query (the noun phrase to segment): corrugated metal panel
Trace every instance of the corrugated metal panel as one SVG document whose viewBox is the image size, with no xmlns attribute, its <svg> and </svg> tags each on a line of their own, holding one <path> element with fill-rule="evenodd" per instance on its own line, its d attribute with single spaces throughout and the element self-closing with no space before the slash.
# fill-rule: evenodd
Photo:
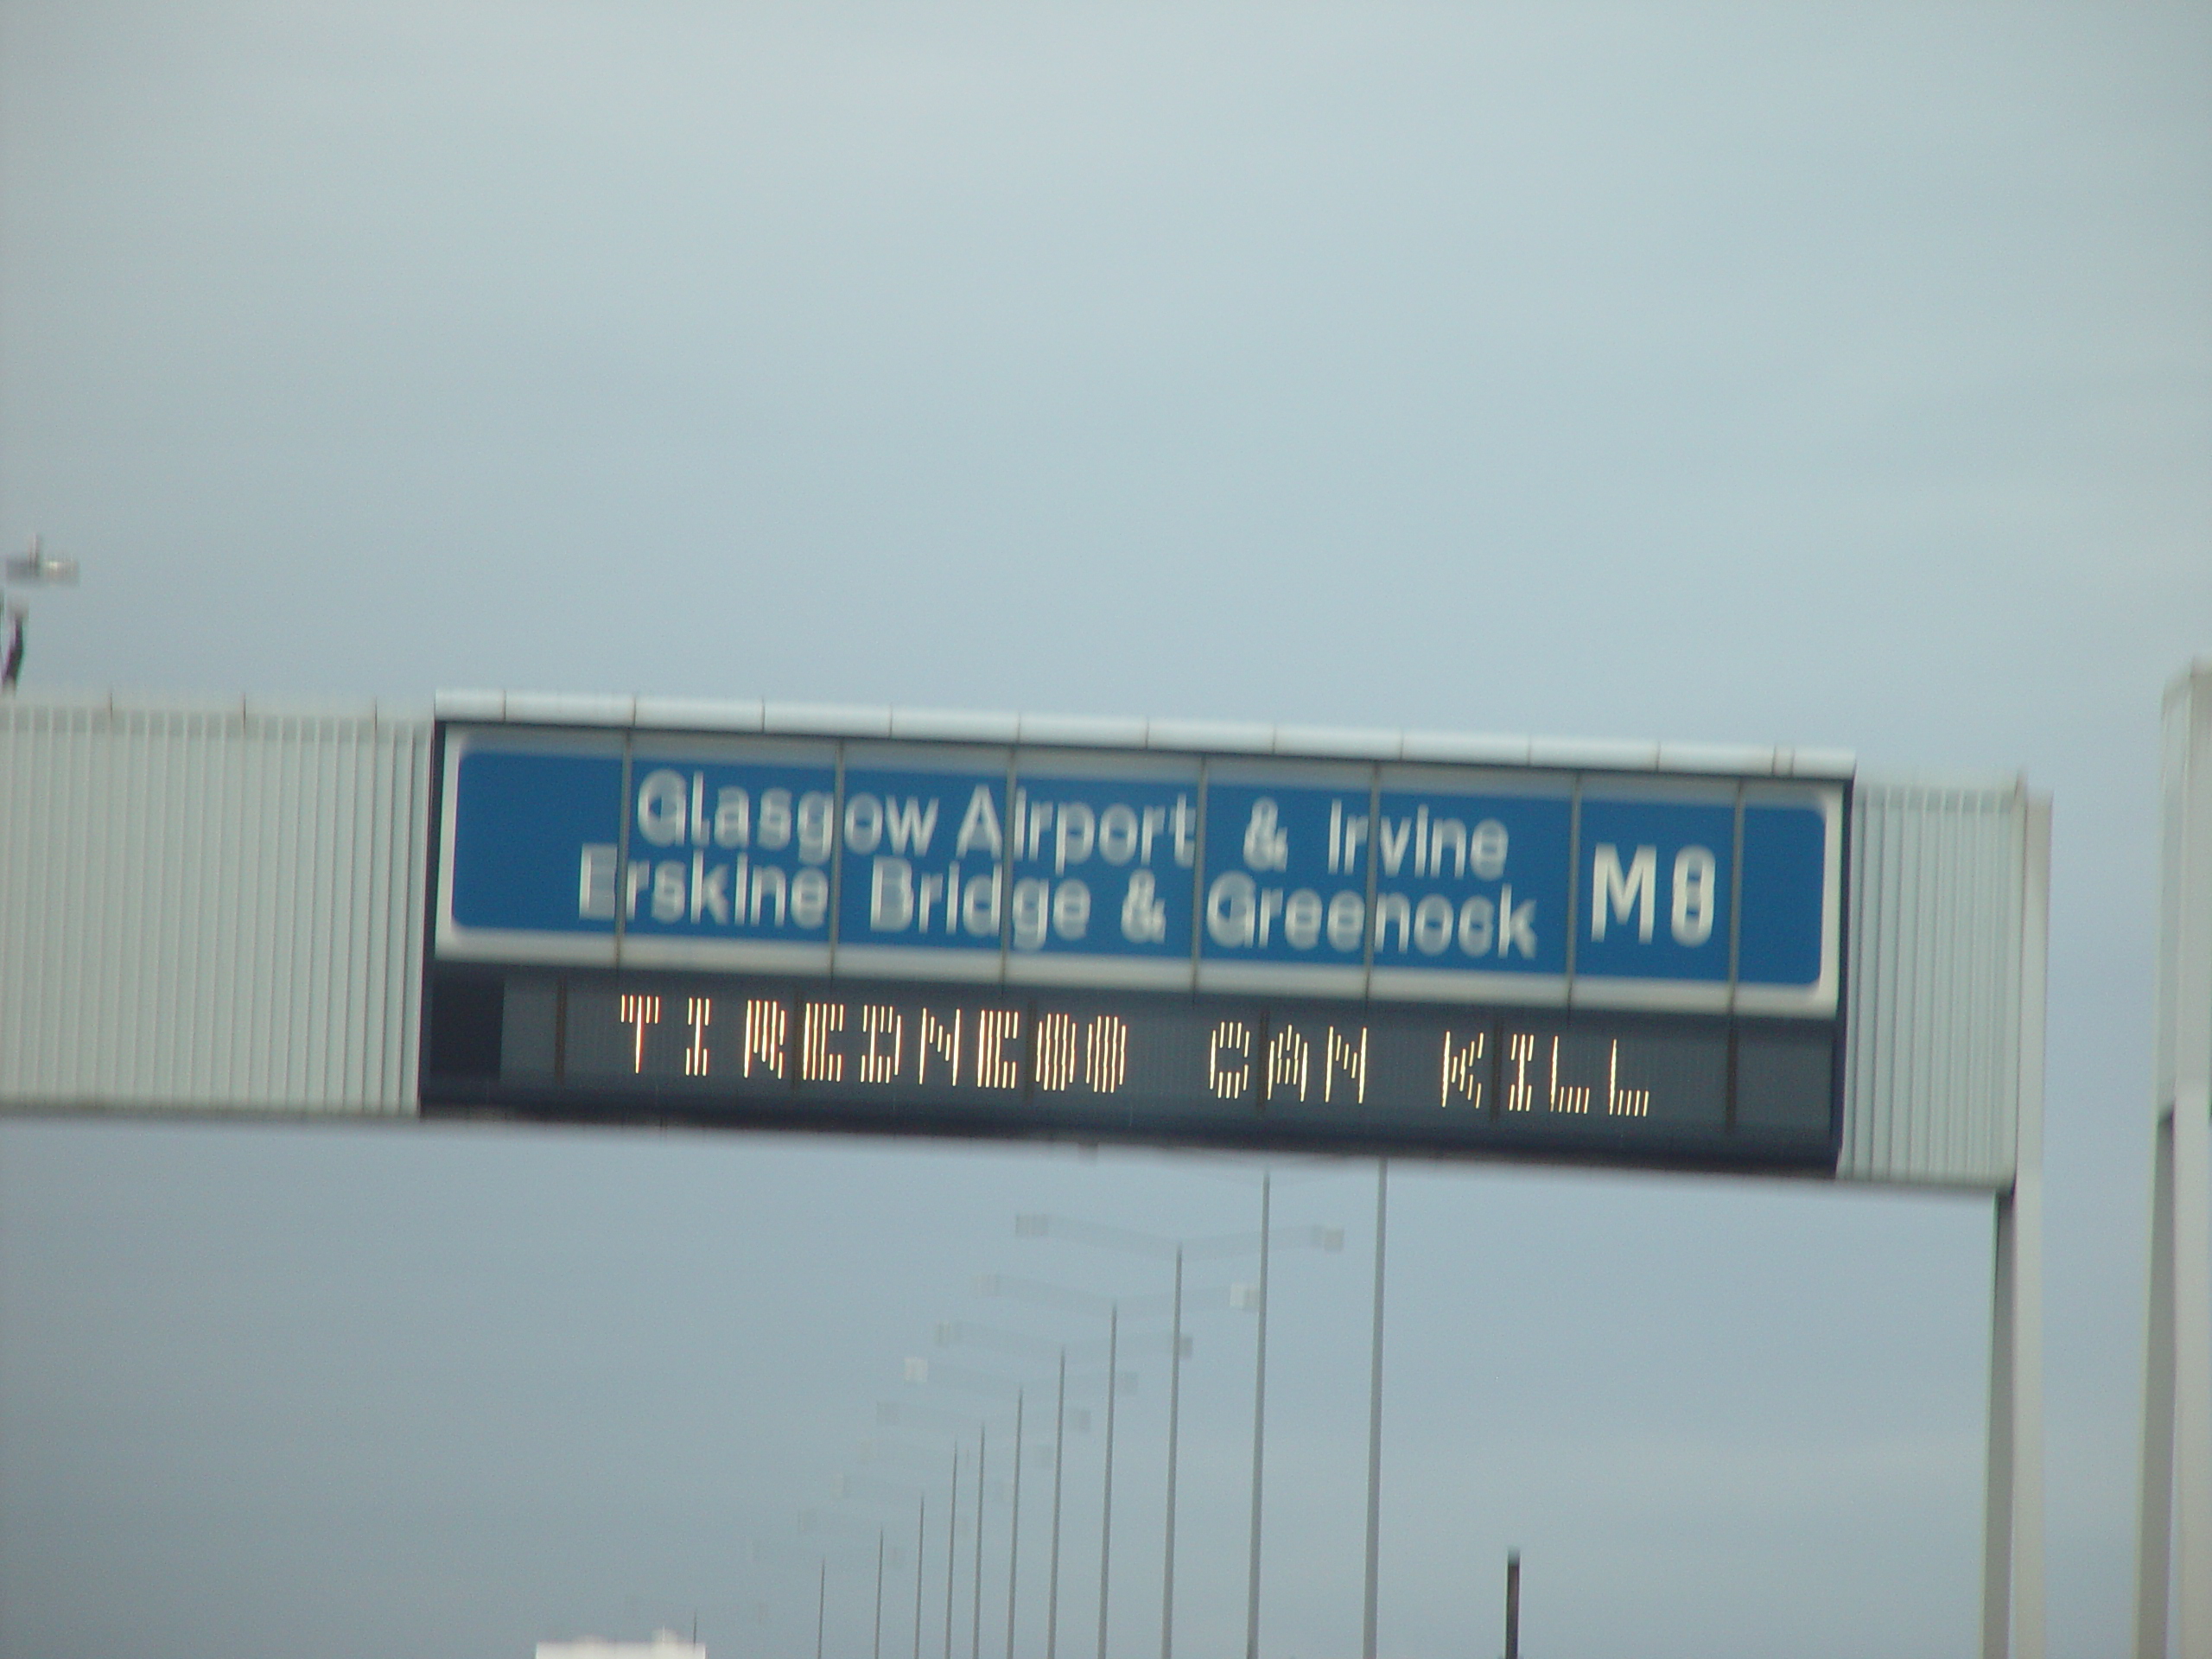
<svg viewBox="0 0 2212 1659">
<path fill-rule="evenodd" d="M 415 1109 L 430 723 L 425 713 L 289 708 L 249 702 L 190 706 L 23 697 L 0 702 L 0 1106 L 15 1109 L 159 1109 L 412 1114 Z"/>
<path fill-rule="evenodd" d="M 2013 1181 L 2018 1145 L 2024 855 L 2028 798 L 2017 783 L 2002 786 L 1860 779 L 1853 796 L 1844 1131 L 1839 1174 L 1859 1180 L 2003 1188 Z"/>
</svg>

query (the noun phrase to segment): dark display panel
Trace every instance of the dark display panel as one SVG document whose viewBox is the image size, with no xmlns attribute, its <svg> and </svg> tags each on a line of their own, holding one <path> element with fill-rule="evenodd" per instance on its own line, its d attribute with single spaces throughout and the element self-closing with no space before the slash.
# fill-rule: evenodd
<svg viewBox="0 0 2212 1659">
<path fill-rule="evenodd" d="M 1836 1041 L 1832 1022 L 1059 989 L 699 975 L 445 968 L 435 970 L 422 1096 L 426 1114 L 492 1112 L 576 1121 L 670 1121 L 715 1125 L 1539 1159 L 1562 1162 L 1834 1171 Z"/>
</svg>

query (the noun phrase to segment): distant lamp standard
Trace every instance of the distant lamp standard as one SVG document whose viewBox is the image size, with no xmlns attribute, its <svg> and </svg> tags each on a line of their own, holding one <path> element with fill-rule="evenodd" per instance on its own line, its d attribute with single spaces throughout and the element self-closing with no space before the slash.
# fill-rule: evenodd
<svg viewBox="0 0 2212 1659">
<path fill-rule="evenodd" d="M 943 1322 L 937 1326 L 936 1341 L 940 1347 L 965 1343 L 1003 1353 L 1057 1362 L 1052 1497 L 1049 1554 L 1046 1659 L 1056 1659 L 1058 1606 L 1065 1435 L 1070 1427 L 1087 1433 L 1090 1415 L 1082 1408 L 1071 1412 L 1067 1405 L 1068 1363 L 1071 1355 L 1082 1351 L 1105 1352 L 1106 1344 L 1070 1344 L 969 1322 Z M 1014 1659 L 1015 1597 L 1010 1551 L 1007 1659 Z M 978 1287 L 986 1294 L 1019 1294 L 997 1276 L 987 1276 Z M 1018 1517 L 1019 1467 L 1017 1464 L 1015 1500 Z M 1017 1395 L 1017 1418 L 1022 1396 Z"/>
<path fill-rule="evenodd" d="M 958 1511 L 957 1503 L 960 1481 L 960 1438 L 975 1427 L 975 1420 L 961 1414 L 938 1412 L 888 1401 L 877 1405 L 877 1421 L 887 1424 L 904 1423 L 938 1429 L 952 1439 L 950 1486 L 945 1527 L 947 1559 L 944 1659 L 952 1659 Z M 917 1603 L 918 1614 L 921 1595 L 918 1583 Z"/>
<path fill-rule="evenodd" d="M 1108 1377 L 1101 1550 L 1101 1586 L 1098 1615 L 1098 1659 L 1107 1659 L 1113 1459 L 1112 1452 L 1116 1421 L 1116 1407 L 1119 1391 L 1116 1386 L 1117 1364 L 1119 1306 L 1112 1303 L 1109 1309 L 1109 1340 Z"/>
<path fill-rule="evenodd" d="M 959 1480 L 959 1447 L 957 1441 L 952 1451 L 950 1487 L 948 1513 L 947 1538 L 947 1579 L 945 1625 L 944 1659 L 951 1659 L 951 1652 L 954 1618 L 955 1571 L 957 1558 L 957 1497 Z"/>
<path fill-rule="evenodd" d="M 1020 1507 L 1020 1484 L 1025 1448 L 1024 1414 L 1027 1390 L 1018 1390 L 1013 1456 L 1014 1470 L 1008 1541 L 1007 1639 L 1008 1659 L 1012 1659 L 1015 1640 Z"/>
<path fill-rule="evenodd" d="M 1048 1601 L 1047 1659 L 1056 1659 L 1058 1588 L 1060 1560 L 1065 1436 L 1067 1421 L 1066 1395 L 1067 1355 L 1064 1348 L 1058 1357 L 1056 1402 L 1052 1508 Z M 1109 1375 L 1108 1385 L 1110 1390 L 1114 1382 Z"/>
<path fill-rule="evenodd" d="M 980 1659 L 981 1606 L 987 1507 L 987 1482 L 988 1426 L 979 1424 L 976 1473 L 976 1533 L 973 1555 L 974 1574 L 974 1593 L 971 1606 L 971 1659 Z"/>
<path fill-rule="evenodd" d="M 75 586 L 79 578 L 79 566 L 74 559 L 49 556 L 44 551 L 41 537 L 32 536 L 27 554 L 9 558 L 5 565 L 7 581 L 24 586 Z M 14 691 L 18 683 L 24 655 L 28 608 L 27 605 L 4 605 L 5 632 L 0 634 L 0 691 Z"/>
<path fill-rule="evenodd" d="M 1378 1160 L 1373 1289 L 1364 1599 L 1363 1624 L 1363 1659 L 1376 1659 L 1377 1630 L 1383 1336 L 1388 1160 Z"/>
<path fill-rule="evenodd" d="M 887 1529 L 878 1522 L 875 1527 L 877 1536 L 875 1593 L 873 1625 L 872 1659 L 881 1659 L 881 1637 L 883 1600 L 887 1556 Z M 866 1526 L 839 1515 L 810 1510 L 800 1512 L 799 1529 L 803 1534 L 819 1530 L 823 1521 Z M 838 1477 L 833 1486 L 837 1497 L 843 1498 L 852 1495 L 854 1484 L 849 1477 Z"/>
<path fill-rule="evenodd" d="M 975 1581 L 974 1625 L 971 1638 L 971 1659 L 980 1659 L 980 1618 L 988 1422 L 986 1418 L 902 1402 L 882 1402 L 877 1410 L 879 1422 L 906 1423 L 936 1428 L 953 1437 L 952 1489 L 947 1529 L 947 1569 L 945 1659 L 951 1659 L 956 1605 L 957 1500 L 961 1437 L 971 1431 L 978 1435 Z M 952 1367 L 933 1379 L 958 1386 L 982 1387 L 987 1393 L 1015 1387 L 1012 1383 L 983 1373 L 963 1372 Z M 903 1369 L 906 1382 L 925 1383 L 933 1380 L 928 1360 L 908 1357 Z"/>
<path fill-rule="evenodd" d="M 1123 1378 L 1118 1369 L 1119 1318 L 1129 1300 L 1002 1275 L 986 1275 L 977 1282 L 980 1294 L 1008 1296 L 1070 1312 L 1106 1314 L 1109 1320 L 1106 1420 L 1102 1502 L 1101 1577 L 1097 1659 L 1106 1659 L 1109 1589 L 1113 1459 L 1116 1401 Z M 1056 1512 L 1053 1572 L 1053 1604 L 1049 1616 L 1048 1658 L 1056 1651 L 1058 1541 L 1057 1511 L 1058 1473 L 1056 1469 Z M 1128 1378 L 1133 1389 L 1135 1377 Z"/>
<path fill-rule="evenodd" d="M 996 1374 L 977 1371 L 922 1357 L 909 1357 L 904 1363 L 908 1382 L 941 1384 L 1000 1395 L 1011 1389 L 1014 1398 L 1014 1459 L 1008 1548 L 1007 1614 L 1007 1659 L 1013 1659 L 1015 1653 L 1022 1459 L 1026 1446 L 1026 1399 L 1027 1385 Z M 943 1321 L 937 1326 L 936 1339 L 940 1347 L 967 1340 L 1004 1352 L 1058 1358 L 1058 1424 L 1054 1446 L 1055 1480 L 1052 1593 L 1048 1605 L 1056 1612 L 1058 1544 L 1061 1460 L 1069 1415 L 1065 1404 L 1067 1345 L 979 1325 Z M 980 1659 L 980 1618 L 982 1577 L 981 1535 L 979 1524 L 976 1599 L 976 1618 L 971 1659 Z M 1077 1427 L 1087 1427 L 1087 1416 Z"/>
<path fill-rule="evenodd" d="M 1249 1533 L 1246 1659 L 1258 1659 L 1260 1609 L 1261 1605 L 1265 1383 L 1267 1372 L 1268 1293 L 1271 1253 L 1265 1242 L 1271 1230 L 1272 1170 L 1262 1170 L 1261 1224 L 1262 1243 L 1256 1294 L 1256 1322 L 1254 1406 L 1254 1436 L 1251 1471 Z"/>
<path fill-rule="evenodd" d="M 871 1488 L 874 1491 L 874 1502 L 915 1502 L 917 1520 L 914 1659 L 920 1659 L 922 1625 L 923 1557 L 926 1534 L 926 1495 L 906 1484 L 842 1474 L 835 1478 L 833 1489 L 839 1498 L 867 1497 Z M 874 1659 L 881 1659 L 881 1622 L 885 1581 L 885 1542 L 888 1529 L 880 1528 Z M 890 1552 L 892 1564 L 895 1564 L 895 1552 Z M 863 1446 L 864 1454 L 872 1448 Z"/>
<path fill-rule="evenodd" d="M 1016 1236 L 1033 1238 L 1048 1236 L 1173 1262 L 1172 1325 L 1160 1659 L 1173 1659 L 1173 1617 L 1180 1364 L 1183 1355 L 1184 1266 L 1187 1260 L 1209 1260 L 1256 1253 L 1261 1255 L 1263 1287 L 1268 1247 L 1274 1243 L 1312 1244 L 1333 1252 L 1343 1247 L 1342 1230 L 1318 1226 L 1283 1230 L 1279 1239 L 1270 1236 L 1264 1192 L 1262 1231 L 1188 1239 L 1169 1237 L 1127 1228 L 1034 1213 L 1016 1217 Z M 1264 1321 L 1264 1290 L 1259 1308 Z M 1258 1466 L 1255 1451 L 1255 1494 Z M 1104 1659 L 1103 1634 L 1100 1659 Z"/>
<path fill-rule="evenodd" d="M 827 1548 L 806 1548 L 801 1554 L 801 1560 L 814 1561 L 817 1567 L 817 1657 L 822 1659 L 826 1638 L 826 1598 L 827 1567 L 832 1553 L 837 1554 L 842 1572 L 846 1566 L 858 1561 L 857 1553 L 835 1552 Z M 787 1560 L 794 1553 L 791 1541 L 756 1538 L 752 1541 L 751 1554 L 755 1560 Z M 823 1516 L 817 1512 L 802 1512 L 798 1530 L 803 1534 L 814 1533 Z M 766 1603 L 755 1610 L 765 1615 Z"/>
</svg>

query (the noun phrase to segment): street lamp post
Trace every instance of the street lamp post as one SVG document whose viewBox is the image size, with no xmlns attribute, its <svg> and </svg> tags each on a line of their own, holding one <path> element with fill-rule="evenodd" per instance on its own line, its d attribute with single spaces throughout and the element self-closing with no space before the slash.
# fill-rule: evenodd
<svg viewBox="0 0 2212 1659">
<path fill-rule="evenodd" d="M 1261 1586 L 1265 1388 L 1272 1172 L 1263 1172 L 1262 1187 L 1260 1268 L 1258 1294 L 1254 1416 L 1254 1441 L 1250 1497 L 1246 1659 L 1258 1659 L 1258 1627 Z"/>
<path fill-rule="evenodd" d="M 947 1537 L 947 1587 L 945 1603 L 945 1623 L 944 1651 L 945 1659 L 951 1659 L 954 1613 L 954 1578 L 957 1551 L 957 1493 L 959 1479 L 959 1446 L 956 1441 L 952 1452 L 951 1494 L 948 1512 Z"/>
<path fill-rule="evenodd" d="M 1263 1178 L 1262 1228 L 1258 1235 L 1236 1234 L 1192 1240 L 1169 1238 L 1135 1230 L 1039 1215 L 1017 1217 L 1017 1236 L 1031 1237 L 1057 1236 L 1097 1246 L 1172 1260 L 1173 1266 L 1173 1314 L 1161 1624 L 1160 1659 L 1173 1659 L 1175 1532 L 1179 1444 L 1179 1370 L 1184 1343 L 1182 1330 L 1184 1268 L 1186 1257 L 1214 1258 L 1258 1251 L 1261 1256 L 1260 1333 L 1260 1389 L 1263 1390 L 1267 1271 L 1271 1243 L 1268 1178 Z M 1256 1644 L 1259 1478 L 1263 1394 L 1255 1394 L 1255 1433 L 1253 1556 L 1248 1636 L 1248 1659 L 1255 1659 Z M 1342 1248 L 1341 1230 L 1313 1226 L 1295 1230 L 1291 1238 L 1332 1250 Z M 1110 1449 L 1112 1419 L 1109 1398 L 1109 1442 Z M 1103 1634 L 1099 1659 L 1104 1659 Z"/>
<path fill-rule="evenodd" d="M 881 1659 L 883 1609 L 889 1557 L 887 1529 L 880 1520 L 874 1524 L 877 1535 L 875 1557 L 875 1589 L 872 1630 L 872 1659 Z M 801 1510 L 798 1519 L 798 1532 L 810 1535 L 823 1530 L 825 1524 L 866 1527 L 868 1523 L 836 1510 Z M 851 1477 L 839 1476 L 833 1485 L 839 1498 L 853 1497 Z M 827 1552 L 821 1555 L 818 1565 L 826 1575 Z M 817 1608 L 817 1623 L 820 1626 L 825 1616 L 823 1609 Z M 823 1632 L 817 1629 L 818 1645 Z M 864 1558 L 855 1558 L 855 1564 Z"/>
<path fill-rule="evenodd" d="M 1048 1598 L 1046 1659 L 1057 1659 L 1057 1622 L 1059 1569 L 1065 1436 L 1066 1421 L 1066 1350 L 1063 1347 L 1058 1358 L 1057 1402 L 1055 1422 L 1053 1487 Z M 1109 1390 L 1114 1382 L 1109 1376 Z"/>
<path fill-rule="evenodd" d="M 885 1423 L 906 1422 L 930 1427 L 950 1435 L 953 1439 L 952 1472 L 946 1529 L 947 1549 L 944 1659 L 952 1659 L 956 1613 L 958 1498 L 961 1441 L 971 1429 L 977 1433 L 976 1600 L 972 1611 L 980 1618 L 981 1560 L 984 1500 L 983 1462 L 987 1449 L 988 1422 L 978 1417 L 888 1402 L 878 1405 L 878 1421 Z M 932 1379 L 932 1368 L 926 1359 L 910 1357 L 906 1363 L 906 1381 L 925 1383 Z M 962 1374 L 964 1382 L 989 1384 L 1001 1381 L 979 1373 Z"/>
<path fill-rule="evenodd" d="M 909 1357 L 904 1364 L 907 1382 L 917 1383 L 939 1382 L 1001 1396 L 1010 1390 L 1014 1402 L 1013 1500 L 1008 1551 L 1008 1659 L 1012 1659 L 1015 1628 L 1021 1454 L 1026 1425 L 1026 1388 L 1014 1380 L 990 1373 L 941 1364 L 922 1357 Z M 976 1421 L 978 1437 L 976 1530 L 971 1630 L 971 1659 L 981 1659 L 981 1628 L 988 1438 L 988 1420 Z M 946 1343 L 962 1327 L 950 1323 L 938 1325 L 938 1341 Z M 880 1410 L 898 1414 L 899 1408 L 885 1407 Z"/>
<path fill-rule="evenodd" d="M 922 1601 L 925 1575 L 924 1559 L 926 1534 L 926 1496 L 916 1488 L 902 1482 L 887 1482 L 872 1477 L 842 1474 L 832 1484 L 838 1498 L 862 1497 L 873 1487 L 873 1501 L 880 1504 L 912 1499 L 917 1503 L 915 1618 L 912 1659 L 919 1659 L 923 1626 Z M 881 1659 L 881 1619 L 888 1560 L 887 1529 L 880 1525 L 874 1659 Z M 873 1442 L 863 1442 L 863 1457 L 876 1450 Z M 802 1527 L 808 1517 L 802 1514 Z"/>
<path fill-rule="evenodd" d="M 1117 1303 L 1109 1307 L 1109 1351 L 1101 1552 L 1101 1585 L 1098 1618 L 1097 1659 L 1106 1659 L 1107 1649 L 1116 1404 L 1119 1390 L 1115 1385 L 1117 1365 L 1119 1306 Z"/>
<path fill-rule="evenodd" d="M 906 1363 L 909 1381 L 926 1382 L 937 1376 L 957 1387 L 1013 1389 L 1014 1399 L 1014 1433 L 1007 1575 L 1007 1659 L 1013 1659 L 1016 1633 L 1021 1459 L 1026 1418 L 1026 1386 L 988 1373 L 934 1366 L 926 1359 L 911 1358 Z M 1065 1344 L 1058 1348 L 1059 1368 L 1059 1406 L 1055 1443 L 1055 1487 L 1052 1560 L 1048 1602 L 1048 1656 L 1056 1649 L 1060 1479 L 1066 1421 L 1065 1390 Z M 980 1659 L 984 1472 L 988 1426 L 979 1426 L 977 1531 L 970 1659 Z M 1106 1510 L 1110 1519 L 1114 1382 L 1116 1378 L 1115 1344 L 1109 1331 Z M 994 1333 L 1001 1346 L 1036 1347 L 1013 1333 Z M 957 1325 L 940 1325 L 938 1338 L 941 1343 L 955 1339 L 961 1328 Z"/>
<path fill-rule="evenodd" d="M 1107 1418 L 1102 1503 L 1101 1597 L 1098 1659 L 1105 1659 L 1110 1570 L 1111 1505 L 1116 1402 L 1124 1380 L 1118 1368 L 1118 1316 L 1128 1304 L 1125 1300 L 994 1274 L 978 1281 L 978 1290 L 986 1294 L 1006 1295 L 1067 1311 L 1108 1314 Z M 1056 1657 L 1060 1473 L 1056 1455 L 1054 1543 L 1048 1617 L 1048 1659 Z M 1060 1420 L 1065 1424 L 1065 1347 L 1063 1348 Z"/>
<path fill-rule="evenodd" d="M 1065 1434 L 1071 1420 L 1078 1432 L 1088 1427 L 1087 1412 L 1071 1414 L 1067 1405 L 1067 1364 L 1071 1355 L 1081 1350 L 1104 1352 L 1107 1344 L 1067 1344 L 1009 1331 L 962 1322 L 946 1322 L 938 1326 L 937 1341 L 941 1345 L 968 1342 L 1007 1353 L 1054 1359 L 1057 1366 L 1055 1427 L 1053 1446 L 1054 1476 L 1048 1573 L 1046 1659 L 1057 1659 L 1058 1605 Z M 1109 1299 L 1027 1281 L 988 1275 L 978 1285 L 983 1294 L 1008 1295 L 1056 1307 L 1090 1313 L 1105 1308 Z M 1009 1548 L 1009 1633 L 1007 1659 L 1014 1659 L 1015 1586 L 1012 1577 L 1015 1550 Z M 1025 1410 L 1026 1389 L 1015 1385 L 1017 1433 Z M 1014 1510 L 1018 1521 L 1020 1474 L 1018 1460 L 1013 1491 Z M 982 1373 L 962 1373 L 972 1384 L 985 1380 Z M 1114 1386 L 1133 1380 L 1116 1376 Z"/>
<path fill-rule="evenodd" d="M 1363 1659 L 1376 1659 L 1378 1586 L 1384 1277 L 1388 1160 L 1378 1160 L 1373 1296 L 1364 1600 L 1363 1626 Z"/>
<path fill-rule="evenodd" d="M 1017 1389 L 1013 1459 L 1014 1469 L 1008 1550 L 1007 1636 L 1007 1657 L 1014 1659 L 1016 1623 L 1016 1592 L 1018 1580 L 1021 1472 L 1023 1462 L 1026 1390 Z"/>
<path fill-rule="evenodd" d="M 74 586 L 79 577 L 76 560 L 47 555 L 41 538 L 34 534 L 26 555 L 8 559 L 5 565 L 6 581 L 30 586 Z M 6 623 L 4 636 L 0 636 L 0 691 L 14 691 L 19 678 L 23 658 L 28 613 L 28 606 L 0 604 L 0 620 Z"/>
<path fill-rule="evenodd" d="M 756 1561 L 772 1561 L 787 1565 L 813 1561 L 817 1572 L 817 1659 L 824 1645 L 826 1628 L 826 1591 L 828 1562 L 832 1554 L 838 1557 L 841 1571 L 861 1563 L 858 1552 L 835 1546 L 817 1546 L 810 1536 L 802 1546 L 798 1541 L 772 1537 L 755 1537 L 750 1542 L 750 1555 Z M 839 1518 L 812 1511 L 802 1511 L 798 1531 L 810 1535 L 822 1520 Z M 767 1603 L 760 1605 L 764 1617 Z"/>
<path fill-rule="evenodd" d="M 974 1556 L 974 1595 L 971 1610 L 971 1659 L 980 1659 L 981 1611 L 984 1544 L 986 1472 L 988 1442 L 988 1425 L 979 1425 L 976 1474 L 976 1517 Z"/>
<path fill-rule="evenodd" d="M 1174 1255 L 1173 1330 L 1171 1353 L 1168 1439 L 1166 1503 L 1162 1630 L 1162 1659 L 1168 1659 L 1172 1648 L 1174 1581 L 1179 1390 L 1184 1273 L 1184 1249 L 1179 1244 Z"/>
</svg>

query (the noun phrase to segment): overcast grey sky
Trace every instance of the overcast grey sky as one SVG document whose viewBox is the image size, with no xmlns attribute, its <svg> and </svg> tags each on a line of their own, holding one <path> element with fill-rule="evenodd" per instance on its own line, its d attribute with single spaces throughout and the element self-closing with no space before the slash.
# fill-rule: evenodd
<svg viewBox="0 0 2212 1659">
<path fill-rule="evenodd" d="M 8 4 L 0 8 L 0 537 L 79 556 L 86 582 L 34 608 L 29 683 L 424 699 L 436 686 L 491 685 L 1849 746 L 1870 770 L 2021 768 L 2056 798 L 2049 1141 L 2050 1651 L 2107 1656 L 2126 1632 L 2140 1381 L 2158 692 L 2212 634 L 2212 15 L 2200 5 L 1295 5 Z M 1252 1225 L 1256 1168 L 1212 1160 L 686 1135 L 16 1123 L 0 1129 L 0 1654 L 524 1655 L 538 1637 L 698 1623 L 715 1657 L 810 1652 L 815 1535 L 798 1535 L 941 1320 L 1016 1318 L 972 1290 L 986 1271 L 1144 1290 L 1158 1270 L 1014 1235 L 1026 1209 L 1202 1234 Z M 1382 1646 L 1396 1659 L 1495 1651 L 1504 1549 L 1524 1549 L 1531 1656 L 1958 1655 L 1976 1631 L 1991 1223 L 1985 1203 L 1761 1184 L 1400 1166 L 1393 1178 Z M 1283 1257 L 1271 1342 L 1268 1659 L 1327 1659 L 1358 1642 L 1371 1166 L 1286 1172 L 1279 1213 L 1350 1229 L 1344 1253 Z M 1205 1313 L 1186 1386 L 1180 1647 L 1219 1654 L 1241 1643 L 1251 1327 Z M 1116 1656 L 1156 1640 L 1165 1380 L 1148 1361 L 1119 1446 Z M 1070 1457 L 1069 1642 L 1096 1628 L 1096 1438 Z M 866 1656 L 873 1560 L 831 1566 L 831 1659 Z M 912 1640 L 893 1568 L 890 1651 Z"/>
</svg>

